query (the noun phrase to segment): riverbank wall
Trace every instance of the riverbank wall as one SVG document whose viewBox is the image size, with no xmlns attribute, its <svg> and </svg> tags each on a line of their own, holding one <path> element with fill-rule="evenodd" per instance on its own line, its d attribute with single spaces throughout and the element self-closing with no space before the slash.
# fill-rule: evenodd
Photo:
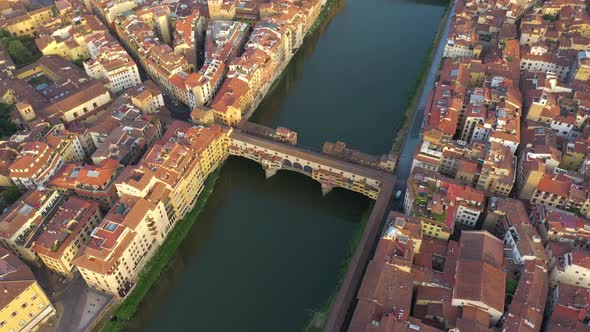
<svg viewBox="0 0 590 332">
<path fill-rule="evenodd" d="M 141 273 L 137 282 L 128 296 L 120 302 L 112 305 L 110 310 L 101 315 L 102 320 L 94 324 L 94 331 L 112 332 L 117 331 L 124 331 L 127 323 L 135 314 L 144 298 L 149 292 L 162 273 L 165 272 L 177 251 L 178 248 L 189 233 L 192 227 L 197 220 L 200 213 L 204 207 L 214 188 L 221 171 L 221 168 L 224 162 L 222 161 L 216 170 L 211 173 L 206 179 L 201 192 L 192 210 L 181 220 L 176 224 L 156 253 L 145 266 Z"/>
<path fill-rule="evenodd" d="M 410 129 L 412 125 L 415 113 L 417 111 L 418 105 L 421 95 L 420 91 L 424 90 L 430 68 L 433 64 L 437 50 L 437 46 L 440 42 L 445 24 L 450 18 L 451 9 L 453 0 L 449 0 L 448 4 L 444 12 L 436 34 L 431 45 L 428 50 L 426 56 L 422 62 L 420 70 L 415 83 L 408 97 L 407 104 L 405 110 L 402 126 L 397 132 L 391 149 L 391 152 L 395 154 L 399 154 L 405 142 Z"/>
<path fill-rule="evenodd" d="M 353 256 L 349 264 L 345 277 L 332 305 L 329 316 L 324 327 L 324 331 L 338 331 L 342 330 L 348 320 L 351 304 L 355 301 L 355 297 L 366 268 L 367 263 L 374 249 L 375 244 L 380 235 L 382 227 L 389 212 L 391 200 L 395 183 L 395 176 L 391 175 L 383 179 L 383 186 L 372 210 L 360 240 Z"/>
<path fill-rule="evenodd" d="M 290 64 L 291 60 L 297 53 L 303 44 L 307 41 L 309 36 L 324 22 L 333 6 L 337 0 L 327 0 L 324 4 L 318 16 L 312 25 L 306 33 L 301 45 L 298 45 L 296 51 L 292 53 L 282 62 L 280 70 L 275 74 L 273 78 L 267 81 L 262 87 L 255 97 L 252 103 L 246 112 L 244 113 L 243 118 L 248 119 L 251 117 L 262 101 L 271 90 L 277 81 L 282 77 L 287 66 Z"/>
<path fill-rule="evenodd" d="M 363 234 L 374 206 L 374 202 L 371 203 L 363 215 L 358 228 L 349 244 L 347 255 L 340 268 L 336 284 L 334 290 L 320 308 L 314 310 L 309 320 L 304 327 L 303 332 L 322 332 L 331 309 L 331 308 L 340 289 L 345 276 L 348 270 L 349 265 L 352 258 L 355 253 Z"/>
<path fill-rule="evenodd" d="M 346 276 L 330 310 L 330 314 L 323 330 L 331 332 L 345 330 L 355 308 L 356 296 L 366 269 L 367 264 L 375 249 L 387 216 L 391 208 L 391 201 L 395 184 L 394 178 L 388 187 L 383 189 L 388 190 L 387 199 L 380 197 L 376 202 L 364 232 L 363 237 L 357 248 L 355 255 L 350 262 Z M 421 96 L 420 92 L 424 89 L 431 66 L 438 66 L 438 63 L 434 63 L 437 47 L 443 34 L 444 28 L 450 18 L 452 5 L 450 1 L 443 15 L 436 35 L 424 61 L 416 82 L 416 86 L 409 98 L 403 125 L 398 132 L 392 149 L 393 153 L 398 153 L 404 144 L 413 120 Z"/>
</svg>

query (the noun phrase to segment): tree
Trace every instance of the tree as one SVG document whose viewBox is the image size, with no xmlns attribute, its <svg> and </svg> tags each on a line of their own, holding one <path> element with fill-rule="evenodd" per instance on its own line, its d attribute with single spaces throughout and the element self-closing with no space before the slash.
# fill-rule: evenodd
<svg viewBox="0 0 590 332">
<path fill-rule="evenodd" d="M 10 110 L 13 105 L 6 104 L 0 102 L 0 138 L 9 137 L 16 132 L 16 127 L 10 118 Z"/>
<path fill-rule="evenodd" d="M 8 45 L 6 45 L 6 48 L 12 58 L 18 63 L 28 63 L 34 61 L 34 58 L 32 52 L 24 46 L 20 40 L 13 40 L 9 40 Z"/>
<path fill-rule="evenodd" d="M 22 195 L 22 193 L 18 187 L 14 186 L 9 186 L 11 187 L 6 187 L 2 193 L 1 192 L 0 197 L 5 204 L 10 205 L 17 201 Z"/>
<path fill-rule="evenodd" d="M 21 66 L 26 65 L 35 61 L 40 57 L 41 57 L 41 53 L 36 46 L 34 38 L 27 36 L 23 36 L 17 37 L 13 36 L 5 30 L 0 30 L 0 38 L 2 42 L 12 59 L 16 65 Z"/>
<path fill-rule="evenodd" d="M 84 65 L 83 64 L 85 60 L 83 56 L 78 57 L 77 59 L 73 60 L 73 63 L 77 66 L 82 69 L 84 69 Z"/>
<path fill-rule="evenodd" d="M 550 22 L 554 22 L 557 21 L 558 18 L 557 15 L 554 15 L 546 14 L 542 16 L 543 19 Z"/>
</svg>

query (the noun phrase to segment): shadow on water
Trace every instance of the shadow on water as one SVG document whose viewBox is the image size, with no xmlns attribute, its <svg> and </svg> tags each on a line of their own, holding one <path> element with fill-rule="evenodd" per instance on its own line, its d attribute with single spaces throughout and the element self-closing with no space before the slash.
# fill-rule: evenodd
<svg viewBox="0 0 590 332">
<path fill-rule="evenodd" d="M 210 331 L 230 330 L 230 322 L 219 323 L 226 316 L 222 311 L 233 302 L 240 301 L 246 308 L 232 314 L 244 330 L 273 331 L 283 322 L 292 327 L 303 325 L 314 307 L 327 297 L 335 284 L 340 265 L 347 253 L 347 244 L 358 227 L 361 217 L 369 205 L 369 199 L 355 193 L 337 189 L 322 198 L 319 183 L 302 174 L 282 170 L 267 180 L 261 166 L 250 160 L 231 157 L 224 165 L 215 189 L 208 201 L 206 207 L 166 271 L 141 305 L 138 316 L 127 326 L 132 331 L 157 331 L 172 326 L 179 331 L 191 326 Z M 288 295 L 275 309 L 278 294 Z M 262 318 L 266 312 L 273 312 L 273 318 Z M 268 327 L 261 327 L 262 320 L 268 322 Z"/>
<path fill-rule="evenodd" d="M 288 66 L 274 88 L 265 98 L 251 117 L 251 121 L 272 127 L 284 126 L 298 132 L 300 144 L 319 149 L 325 141 L 344 140 L 350 147 L 378 155 L 389 151 L 396 132 L 401 127 L 408 98 L 413 89 L 424 58 L 431 45 L 444 10 L 443 2 L 437 7 L 438 0 L 421 0 L 419 4 L 406 0 L 350 0 L 339 2 L 331 14 L 329 24 L 324 24 L 310 36 Z"/>
<path fill-rule="evenodd" d="M 348 252 L 349 243 L 358 228 L 361 217 L 369 205 L 368 199 L 349 191 L 335 190 L 322 198 L 319 183 L 301 174 L 281 171 L 267 180 L 260 165 L 243 159 L 231 158 L 224 164 L 216 186 L 199 218 L 166 271 L 141 305 L 138 315 L 130 323 L 129 329 L 139 331 L 228 331 L 238 329 L 249 331 L 299 331 L 308 320 L 310 312 L 324 303 L 334 289 L 342 263 Z M 309 36 L 271 93 L 267 96 L 253 116 L 255 122 L 272 126 L 283 125 L 299 132 L 300 143 L 319 149 L 323 140 L 344 140 L 354 147 L 370 153 L 382 153 L 389 149 L 402 115 L 398 112 L 406 103 L 407 96 L 415 81 L 423 58 L 435 34 L 444 6 L 426 5 L 435 0 L 422 0 L 418 3 L 405 0 L 340 0 L 324 23 Z"/>
<path fill-rule="evenodd" d="M 346 0 L 336 0 L 331 10 L 315 31 L 306 37 L 304 43 L 293 57 L 281 76 L 274 84 L 261 103 L 251 117 L 250 121 L 263 124 L 270 122 L 270 117 L 283 108 L 296 82 L 303 78 L 304 70 L 306 61 L 314 54 L 321 36 L 325 33 L 333 19 L 340 14 L 346 9 Z"/>
</svg>

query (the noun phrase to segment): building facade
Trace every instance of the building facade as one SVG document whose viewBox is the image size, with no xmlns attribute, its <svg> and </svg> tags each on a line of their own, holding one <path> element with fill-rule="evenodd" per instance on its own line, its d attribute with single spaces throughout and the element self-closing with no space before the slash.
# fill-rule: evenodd
<svg viewBox="0 0 590 332">
<path fill-rule="evenodd" d="M 72 277 L 74 268 L 72 262 L 78 253 L 81 247 L 88 239 L 93 229 L 98 225 L 102 218 L 99 208 L 98 203 L 86 201 L 77 197 L 70 197 L 58 206 L 56 211 L 45 224 L 43 229 L 35 241 L 35 244 L 32 249 L 39 257 L 43 264 L 52 270 L 65 276 Z"/>
<path fill-rule="evenodd" d="M 4 248 L 0 248 L 0 261 L 3 267 L 0 273 L 0 286 L 3 290 L 0 312 L 0 329 L 3 331 L 35 331 L 45 322 L 56 314 L 56 311 L 49 299 L 38 283 L 29 267 Z"/>
</svg>

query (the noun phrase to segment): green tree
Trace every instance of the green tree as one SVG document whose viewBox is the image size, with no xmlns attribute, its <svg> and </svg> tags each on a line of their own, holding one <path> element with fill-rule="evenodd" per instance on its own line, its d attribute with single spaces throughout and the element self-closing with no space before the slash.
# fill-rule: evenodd
<svg viewBox="0 0 590 332">
<path fill-rule="evenodd" d="M 16 127 L 10 118 L 10 110 L 12 106 L 8 104 L 2 103 L 0 101 L 0 138 L 6 137 L 10 136 L 16 132 Z"/>
<path fill-rule="evenodd" d="M 21 197 L 22 193 L 19 188 L 15 186 L 10 186 L 12 187 L 6 187 L 0 196 L 2 200 L 3 200 L 5 204 L 10 205 L 17 201 L 20 197 Z"/>
<path fill-rule="evenodd" d="M 6 48 L 13 60 L 18 63 L 28 63 L 34 61 L 34 58 L 32 52 L 24 46 L 20 40 L 13 40 L 8 41 Z"/>
<path fill-rule="evenodd" d="M 26 65 L 35 61 L 42 56 L 35 43 L 35 39 L 31 37 L 27 36 L 14 37 L 9 33 L 5 30 L 0 30 L 0 38 L 2 42 L 12 59 L 16 65 L 21 66 Z"/>
<path fill-rule="evenodd" d="M 542 18 L 545 20 L 552 22 L 558 21 L 556 20 L 558 19 L 557 15 L 544 14 Z"/>
<path fill-rule="evenodd" d="M 80 68 L 84 69 L 83 62 L 84 64 L 84 58 L 80 56 L 80 57 L 75 60 L 73 60 L 73 63 Z"/>
</svg>

